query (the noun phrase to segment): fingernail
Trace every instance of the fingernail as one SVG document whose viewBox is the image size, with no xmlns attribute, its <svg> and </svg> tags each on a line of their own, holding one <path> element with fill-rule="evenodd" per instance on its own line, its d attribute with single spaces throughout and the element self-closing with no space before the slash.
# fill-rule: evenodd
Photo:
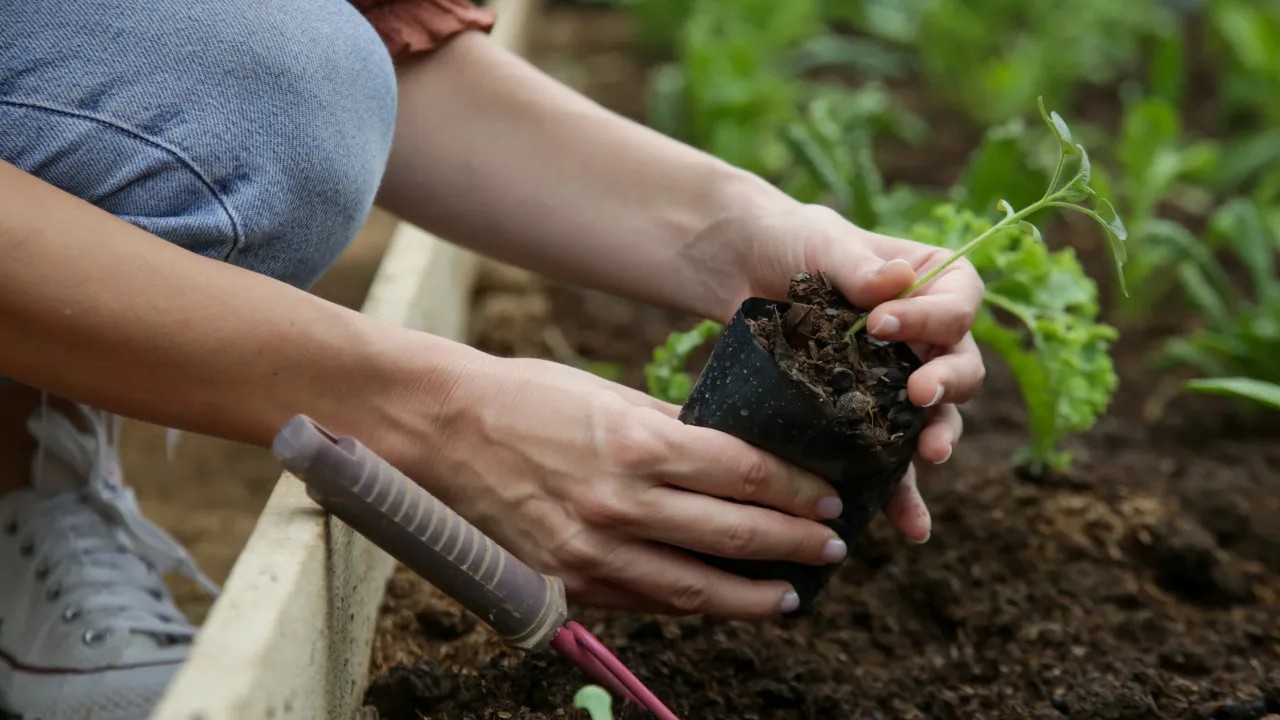
<svg viewBox="0 0 1280 720">
<path fill-rule="evenodd" d="M 838 496 L 824 497 L 817 503 L 816 510 L 816 514 L 823 519 L 834 519 L 839 517 L 843 509 L 843 505 L 841 500 Z"/>
<path fill-rule="evenodd" d="M 780 612 L 784 614 L 793 612 L 799 608 L 800 600 L 797 593 L 790 591 L 784 595 L 780 605 Z"/>
<path fill-rule="evenodd" d="M 927 408 L 936 405 L 942 398 L 945 392 L 945 386 L 939 382 L 934 396 L 932 400 L 922 406 Z"/>
<path fill-rule="evenodd" d="M 954 448 L 952 445 L 948 445 L 946 456 L 939 460 L 933 463 L 939 465 L 945 463 L 952 455 Z"/>
<path fill-rule="evenodd" d="M 917 540 L 913 538 L 909 538 L 909 541 L 914 544 L 921 545 L 927 543 L 931 536 L 931 532 L 928 532 L 923 539 Z"/>
<path fill-rule="evenodd" d="M 901 328 L 901 323 L 895 316 L 886 314 L 879 321 L 874 328 L 871 329 L 871 334 L 876 336 L 896 334 Z"/>
<path fill-rule="evenodd" d="M 886 262 L 877 270 L 876 275 L 880 275 L 884 273 L 892 266 L 896 264 L 903 265 L 910 269 L 912 265 L 904 259 L 898 258 L 897 259 L 893 259 Z"/>
<path fill-rule="evenodd" d="M 837 538 L 833 538 L 828 541 L 823 551 L 822 558 L 826 563 L 835 563 L 844 559 L 847 554 L 847 546 L 845 542 Z"/>
</svg>

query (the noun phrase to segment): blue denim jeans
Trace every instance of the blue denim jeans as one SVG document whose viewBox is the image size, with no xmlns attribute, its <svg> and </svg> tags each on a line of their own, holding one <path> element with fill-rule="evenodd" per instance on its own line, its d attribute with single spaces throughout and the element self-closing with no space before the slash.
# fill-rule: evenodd
<svg viewBox="0 0 1280 720">
<path fill-rule="evenodd" d="M 390 150 L 396 106 L 395 76 L 389 55 L 373 27 L 345 0 L 235 0 L 139 2 L 135 0 L 0 0 L 0 158 L 133 224 L 196 253 L 240 266 L 300 287 L 309 287 L 351 242 L 369 212 Z"/>
</svg>

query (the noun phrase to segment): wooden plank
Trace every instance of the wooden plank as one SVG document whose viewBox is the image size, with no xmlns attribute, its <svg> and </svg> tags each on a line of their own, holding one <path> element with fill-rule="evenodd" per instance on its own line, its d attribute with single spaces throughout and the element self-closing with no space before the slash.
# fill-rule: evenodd
<svg viewBox="0 0 1280 720">
<path fill-rule="evenodd" d="M 283 473 L 187 658 L 151 720 L 284 720 L 288 718 L 352 720 L 364 691 L 375 624 L 393 560 L 340 522 L 325 515 L 306 497 L 304 486 L 291 475 Z M 384 320 L 458 340 L 463 340 L 478 257 L 375 208 L 364 231 L 393 234 L 361 311 Z M 492 35 L 502 44 L 521 53 L 541 0 L 497 0 L 488 4 L 500 15 Z"/>
</svg>

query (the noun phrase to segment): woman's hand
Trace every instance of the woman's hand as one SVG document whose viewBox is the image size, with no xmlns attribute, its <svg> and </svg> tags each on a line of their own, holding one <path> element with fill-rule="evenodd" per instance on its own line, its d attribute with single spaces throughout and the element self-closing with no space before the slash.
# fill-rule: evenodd
<svg viewBox="0 0 1280 720">
<path fill-rule="evenodd" d="M 980 389 L 986 372 L 970 328 L 983 299 L 984 285 L 969 261 L 960 259 L 907 299 L 894 299 L 920 276 L 950 256 L 949 250 L 864 231 L 828 208 L 782 200 L 748 213 L 730 214 L 705 228 L 685 249 L 688 263 L 701 271 L 706 295 L 714 298 L 722 320 L 730 318 L 744 298 L 755 296 L 785 300 L 789 281 L 797 273 L 816 270 L 824 272 L 841 292 L 860 308 L 874 308 L 867 321 L 868 333 L 883 340 L 907 342 L 925 364 L 909 378 L 908 391 L 912 403 L 928 409 L 928 422 L 918 441 L 918 456 L 931 463 L 946 462 L 962 433 L 962 419 L 955 405 L 971 399 Z M 917 489 L 914 464 L 903 479 L 899 492 L 886 508 L 886 515 L 901 532 L 918 543 L 927 540 L 932 526 L 928 511 Z"/>
<path fill-rule="evenodd" d="M 710 567 L 675 548 L 729 557 L 785 560 L 815 565 L 841 561 L 847 550 L 832 530 L 815 520 L 838 516 L 841 502 L 826 483 L 726 434 L 683 424 L 675 418 L 678 408 L 631 389 L 566 366 L 543 360 L 497 358 L 477 353 L 462 368 L 446 397 L 436 390 L 408 400 L 418 413 L 417 432 L 399 446 L 393 462 L 467 519 L 539 571 L 562 577 L 571 600 L 601 607 L 670 614 L 703 613 L 735 619 L 760 619 L 795 609 L 798 600 L 786 582 L 755 582 Z M 730 502 L 727 497 L 768 507 Z"/>
</svg>

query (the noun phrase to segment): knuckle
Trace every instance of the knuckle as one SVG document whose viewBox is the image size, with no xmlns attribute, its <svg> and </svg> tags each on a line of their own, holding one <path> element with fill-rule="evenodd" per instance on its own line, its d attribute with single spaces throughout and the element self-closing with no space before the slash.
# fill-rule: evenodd
<svg viewBox="0 0 1280 720">
<path fill-rule="evenodd" d="M 815 203 L 804 205 L 801 209 L 802 217 L 815 224 L 820 225 L 842 224 L 847 225 L 848 221 L 836 210 L 830 206 Z"/>
<path fill-rule="evenodd" d="M 583 535 L 577 535 L 561 545 L 558 553 L 563 564 L 583 575 L 591 576 L 597 574 L 604 565 L 604 558 L 600 550 L 599 544 L 592 542 Z"/>
<path fill-rule="evenodd" d="M 661 434 L 645 422 L 621 422 L 611 428 L 606 439 L 606 451 L 615 465 L 622 470 L 640 473 L 649 472 L 663 464 L 668 458 L 670 451 L 670 444 Z"/>
<path fill-rule="evenodd" d="M 723 541 L 727 557 L 740 558 L 746 557 L 754 548 L 757 535 L 756 529 L 747 522 L 737 521 L 730 526 L 724 536 Z"/>
<path fill-rule="evenodd" d="M 638 512 L 634 505 L 626 499 L 610 493 L 595 492 L 586 494 L 580 501 L 580 510 L 584 520 L 593 525 L 609 527 L 629 527 L 634 525 L 638 518 Z"/>
<path fill-rule="evenodd" d="M 962 340 L 965 334 L 969 332 L 975 322 L 977 314 L 977 308 L 963 305 L 959 305 L 953 310 L 955 319 L 952 333 L 956 335 L 955 342 Z"/>
<path fill-rule="evenodd" d="M 737 477 L 739 482 L 737 499 L 749 501 L 759 500 L 764 494 L 768 486 L 771 470 L 768 462 L 760 455 L 756 453 L 746 453 L 737 467 Z"/>
<path fill-rule="evenodd" d="M 692 577 L 681 581 L 674 587 L 669 602 L 674 608 L 686 613 L 699 613 L 705 611 L 710 601 L 710 591 L 704 579 L 697 577 Z"/>
</svg>

